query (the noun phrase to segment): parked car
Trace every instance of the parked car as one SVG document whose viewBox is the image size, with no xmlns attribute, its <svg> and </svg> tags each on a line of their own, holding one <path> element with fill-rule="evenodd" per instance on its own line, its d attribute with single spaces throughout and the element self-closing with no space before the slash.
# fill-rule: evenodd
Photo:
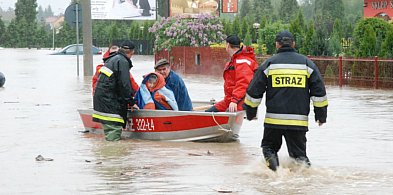
<svg viewBox="0 0 393 195">
<path fill-rule="evenodd" d="M 79 50 L 78 54 L 79 53 L 80 55 L 83 54 L 83 46 L 82 44 L 76 45 L 78 44 L 71 44 L 73 45 L 69 45 L 60 50 L 56 52 L 51 54 L 52 55 L 76 55 L 77 53 L 77 46 Z M 94 46 L 92 46 L 92 54 L 94 55 L 98 55 L 102 54 L 102 50 Z"/>
</svg>

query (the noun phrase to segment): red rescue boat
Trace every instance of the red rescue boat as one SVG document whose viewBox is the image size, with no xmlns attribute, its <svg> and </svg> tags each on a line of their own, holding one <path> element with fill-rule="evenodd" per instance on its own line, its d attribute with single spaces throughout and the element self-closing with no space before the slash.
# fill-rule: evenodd
<svg viewBox="0 0 393 195">
<path fill-rule="evenodd" d="M 123 129 L 122 136 L 124 138 L 151 140 L 180 141 L 208 141 L 227 142 L 237 140 L 240 129 L 245 115 L 245 111 L 235 112 L 237 113 L 220 112 L 186 111 L 151 110 L 150 110 L 129 110 L 127 124 L 125 129 Z M 86 131 L 92 133 L 103 134 L 102 124 L 92 121 L 93 109 L 88 109 L 86 110 L 78 110 Z"/>
</svg>

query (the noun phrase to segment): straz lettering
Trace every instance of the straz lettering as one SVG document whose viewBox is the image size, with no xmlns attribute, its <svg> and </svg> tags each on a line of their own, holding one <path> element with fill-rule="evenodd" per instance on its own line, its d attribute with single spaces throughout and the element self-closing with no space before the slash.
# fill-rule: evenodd
<svg viewBox="0 0 393 195">
<path fill-rule="evenodd" d="M 154 121 L 153 119 L 141 118 L 134 118 L 136 119 L 132 119 L 132 131 L 154 131 L 155 129 L 154 125 Z"/>
<path fill-rule="evenodd" d="M 302 75 L 272 75 L 272 87 L 290 87 L 305 88 L 306 78 L 306 76 Z"/>
</svg>

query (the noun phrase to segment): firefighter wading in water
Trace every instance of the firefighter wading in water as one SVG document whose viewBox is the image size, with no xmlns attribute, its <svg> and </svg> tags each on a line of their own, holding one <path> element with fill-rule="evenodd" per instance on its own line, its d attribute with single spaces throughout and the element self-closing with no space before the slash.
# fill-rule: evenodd
<svg viewBox="0 0 393 195">
<path fill-rule="evenodd" d="M 310 98 L 313 102 L 315 116 L 315 120 L 320 126 L 326 122 L 328 103 L 324 83 L 317 67 L 312 61 L 305 56 L 296 53 L 295 48 L 294 36 L 288 31 L 282 31 L 276 35 L 276 42 L 277 54 L 266 60 L 258 69 L 248 87 L 244 105 L 247 115 L 247 119 L 251 120 L 256 116 L 258 107 L 262 100 L 263 95 L 266 91 L 266 113 L 264 123 L 264 133 L 261 146 L 266 163 L 270 169 L 275 171 L 279 165 L 278 152 L 282 144 L 282 135 L 285 138 L 289 155 L 298 162 L 303 163 L 308 166 L 311 165 L 306 153 L 306 133 L 308 130 L 308 117 L 310 110 Z"/>
<path fill-rule="evenodd" d="M 96 87 L 93 98 L 94 111 L 92 117 L 93 117 L 93 121 L 102 123 L 105 135 L 105 139 L 108 141 L 115 141 L 120 140 L 122 129 L 126 124 L 127 112 L 127 107 L 132 107 L 135 103 L 132 95 L 134 91 L 131 86 L 130 76 L 130 72 L 129 72 L 133 65 L 130 59 L 134 53 L 135 45 L 130 41 L 124 41 L 121 46 L 118 52 L 111 54 L 105 62 L 104 66 L 99 70 L 100 74 L 99 74 Z"/>
</svg>

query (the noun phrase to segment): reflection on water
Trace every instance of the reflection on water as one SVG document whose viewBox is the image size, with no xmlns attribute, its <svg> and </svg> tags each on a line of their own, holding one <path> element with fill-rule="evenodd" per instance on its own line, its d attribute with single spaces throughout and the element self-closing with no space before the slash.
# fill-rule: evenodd
<svg viewBox="0 0 393 195">
<path fill-rule="evenodd" d="M 393 91 L 351 88 L 328 87 L 329 106 L 328 123 L 320 128 L 311 120 L 308 135 L 308 154 L 313 164 L 310 169 L 294 164 L 288 157 L 285 144 L 279 154 L 281 166 L 277 173 L 272 172 L 265 167 L 259 147 L 263 132 L 264 105 L 260 107 L 257 121 L 244 121 L 241 131 L 239 142 L 224 143 L 157 142 L 138 140 L 124 140 L 117 142 L 105 142 L 101 136 L 79 133 L 83 128 L 76 109 L 92 107 L 90 77 L 76 76 L 76 56 L 50 56 L 46 50 L 6 49 L 0 51 L 0 71 L 6 76 L 7 82 L 4 88 L 0 88 L 0 158 L 2 165 L 0 172 L 0 194 L 124 194 L 128 193 L 143 194 L 216 194 L 220 192 L 239 194 L 390 194 L 393 190 L 393 149 L 393 117 Z M 222 76 L 208 77 L 187 74 L 184 78 L 193 100 L 223 99 Z M 153 56 L 135 56 L 132 72 L 137 81 L 141 81 L 143 75 L 153 70 Z M 41 155 L 54 161 L 35 162 L 36 155 Z M 94 63 L 98 64 L 101 56 L 94 56 Z M 310 119 L 314 117 L 311 112 Z"/>
</svg>

